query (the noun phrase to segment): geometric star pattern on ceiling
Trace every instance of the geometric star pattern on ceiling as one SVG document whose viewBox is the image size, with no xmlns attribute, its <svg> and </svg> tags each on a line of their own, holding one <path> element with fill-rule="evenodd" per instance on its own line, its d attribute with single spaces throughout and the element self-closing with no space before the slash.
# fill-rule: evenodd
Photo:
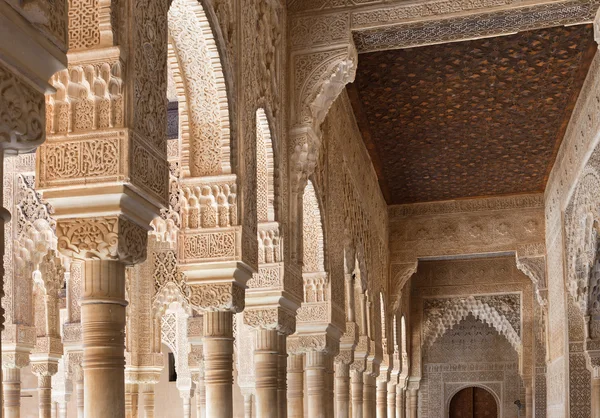
<svg viewBox="0 0 600 418">
<path fill-rule="evenodd" d="M 348 88 L 357 121 L 379 177 L 388 204 L 398 204 L 522 193 L 542 192 L 566 129 L 575 102 L 596 49 L 591 25 L 557 27 L 520 33 L 507 36 L 413 48 L 366 53 L 359 56 L 356 80 Z"/>
</svg>

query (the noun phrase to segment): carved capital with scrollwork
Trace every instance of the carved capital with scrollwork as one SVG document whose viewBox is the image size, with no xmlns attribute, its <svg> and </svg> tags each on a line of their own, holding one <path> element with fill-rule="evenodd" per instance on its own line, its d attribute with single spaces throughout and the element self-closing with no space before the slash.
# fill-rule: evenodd
<svg viewBox="0 0 600 418">
<path fill-rule="evenodd" d="M 147 230 L 122 216 L 111 216 L 113 217 L 96 218 L 60 219 L 57 226 L 58 244 L 58 249 L 64 254 L 72 258 L 85 259 L 116 260 L 131 264 L 143 261 L 146 257 L 147 237 Z"/>
</svg>

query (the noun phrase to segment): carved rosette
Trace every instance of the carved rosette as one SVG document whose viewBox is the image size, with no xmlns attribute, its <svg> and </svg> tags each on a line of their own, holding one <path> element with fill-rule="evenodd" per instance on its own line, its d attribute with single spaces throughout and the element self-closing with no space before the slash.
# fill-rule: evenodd
<svg viewBox="0 0 600 418">
<path fill-rule="evenodd" d="M 133 264 L 143 261 L 146 257 L 147 231 L 123 216 L 113 216 L 115 217 L 97 218 L 62 219 L 58 222 L 57 229 L 59 251 L 72 258 L 87 259 L 116 260 Z"/>
</svg>

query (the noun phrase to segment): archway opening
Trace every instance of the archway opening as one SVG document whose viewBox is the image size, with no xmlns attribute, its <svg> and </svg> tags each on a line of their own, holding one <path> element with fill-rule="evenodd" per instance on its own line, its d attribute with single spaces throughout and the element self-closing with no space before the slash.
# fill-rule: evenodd
<svg viewBox="0 0 600 418">
<path fill-rule="evenodd" d="M 467 387 L 457 392 L 451 400 L 449 410 L 449 418 L 498 418 L 498 406 L 494 395 L 486 389 L 479 387 Z"/>
</svg>

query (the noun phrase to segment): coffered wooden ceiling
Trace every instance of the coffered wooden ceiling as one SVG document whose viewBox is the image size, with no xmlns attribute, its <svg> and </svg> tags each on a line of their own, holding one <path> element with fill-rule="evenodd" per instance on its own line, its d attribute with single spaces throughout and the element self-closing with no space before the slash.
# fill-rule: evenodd
<svg viewBox="0 0 600 418">
<path fill-rule="evenodd" d="M 378 173 L 383 192 L 389 204 L 398 204 L 522 193 L 543 192 L 546 182 L 578 95 L 597 47 L 594 41 L 591 24 L 530 31 L 508 36 L 413 48 L 366 53 L 360 55 L 355 83 L 348 87 L 357 121 Z"/>
</svg>

